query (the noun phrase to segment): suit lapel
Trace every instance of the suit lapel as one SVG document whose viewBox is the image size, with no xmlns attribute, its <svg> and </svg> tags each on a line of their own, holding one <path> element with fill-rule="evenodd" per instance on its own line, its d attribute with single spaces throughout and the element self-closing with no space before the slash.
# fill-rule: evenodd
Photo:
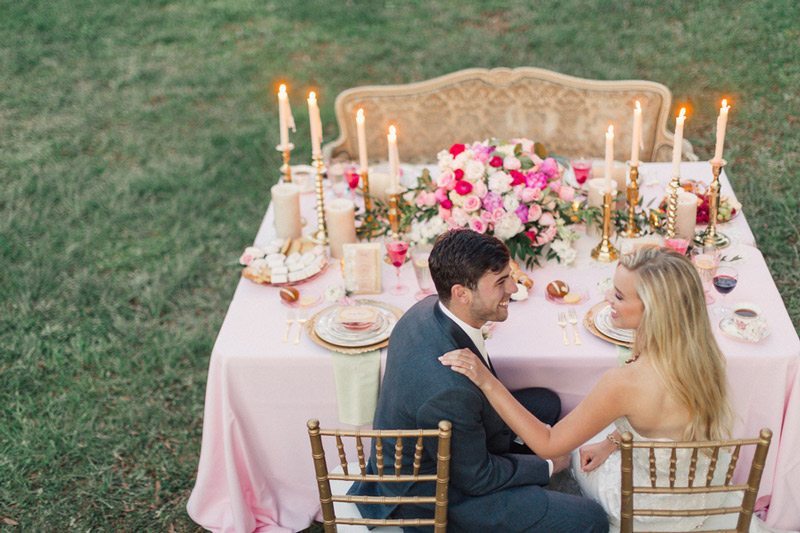
<svg viewBox="0 0 800 533">
<path fill-rule="evenodd" d="M 441 309 L 438 300 L 434 305 L 434 316 L 443 328 L 455 341 L 458 347 L 470 349 L 474 354 L 478 355 L 478 359 L 496 376 L 496 374 L 491 364 L 486 362 L 480 355 L 480 351 L 466 332 L 444 313 Z"/>
</svg>

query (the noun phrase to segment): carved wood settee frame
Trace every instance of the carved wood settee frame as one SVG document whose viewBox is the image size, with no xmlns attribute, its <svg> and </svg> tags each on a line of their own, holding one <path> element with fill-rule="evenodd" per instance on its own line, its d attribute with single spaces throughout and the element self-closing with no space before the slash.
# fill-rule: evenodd
<svg viewBox="0 0 800 533">
<path fill-rule="evenodd" d="M 674 137 L 666 127 L 671 115 L 672 94 L 666 86 L 652 81 L 630 80 L 603 81 L 579 78 L 533 67 L 518 68 L 466 69 L 424 81 L 398 85 L 364 86 L 347 89 L 338 95 L 335 102 L 335 111 L 340 133 L 338 138 L 324 147 L 328 158 L 357 160 L 358 153 L 355 117 L 358 108 L 363 108 L 367 117 L 366 140 L 370 161 L 387 160 L 387 131 L 390 124 L 397 125 L 401 161 L 412 163 L 433 162 L 437 152 L 457 142 L 467 143 L 492 137 L 504 140 L 523 137 L 542 142 L 551 153 L 569 157 L 603 158 L 606 128 L 610 123 L 615 125 L 615 160 L 626 161 L 630 155 L 632 131 L 632 109 L 637 99 L 643 107 L 643 145 L 639 157 L 644 161 L 670 161 Z M 684 139 L 683 159 L 697 160 L 690 143 Z"/>
</svg>

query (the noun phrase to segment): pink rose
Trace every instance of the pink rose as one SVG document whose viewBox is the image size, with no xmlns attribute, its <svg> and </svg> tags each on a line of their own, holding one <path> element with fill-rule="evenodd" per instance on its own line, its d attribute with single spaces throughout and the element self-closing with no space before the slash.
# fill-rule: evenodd
<svg viewBox="0 0 800 533">
<path fill-rule="evenodd" d="M 542 245 L 546 244 L 552 241 L 556 234 L 557 230 L 555 226 L 550 226 L 541 232 L 537 238 L 537 244 Z"/>
<path fill-rule="evenodd" d="M 542 207 L 538 204 L 534 204 L 530 206 L 528 213 L 528 221 L 537 221 L 542 215 Z"/>
<path fill-rule="evenodd" d="M 437 198 L 435 192 L 428 192 L 422 191 L 416 198 L 415 202 L 417 206 L 421 208 L 426 207 L 431 207 L 435 206 L 437 202 Z"/>
<path fill-rule="evenodd" d="M 494 218 L 492 212 L 491 212 L 487 210 L 482 210 L 479 215 L 482 220 L 487 224 L 494 222 Z"/>
<path fill-rule="evenodd" d="M 466 147 L 464 144 L 458 143 L 452 145 L 449 150 L 450 154 L 454 157 L 465 151 Z"/>
<path fill-rule="evenodd" d="M 557 176 L 558 172 L 558 165 L 554 158 L 546 158 L 542 163 L 539 169 L 540 172 L 542 172 L 552 179 L 553 177 Z"/>
<path fill-rule="evenodd" d="M 561 187 L 559 193 L 559 197 L 563 200 L 569 202 L 573 201 L 575 194 L 575 189 L 570 186 L 565 185 Z"/>
<path fill-rule="evenodd" d="M 434 193 L 435 200 L 441 203 L 446 200 L 448 199 L 448 193 L 446 189 L 444 188 L 438 188 Z"/>
<path fill-rule="evenodd" d="M 503 160 L 502 158 L 498 156 L 493 156 L 489 162 L 489 165 L 496 168 L 499 168 L 503 166 Z"/>
<path fill-rule="evenodd" d="M 487 227 L 485 222 L 481 218 L 477 217 L 472 217 L 469 222 L 469 227 L 474 231 L 481 234 L 485 233 Z"/>
<path fill-rule="evenodd" d="M 555 220 L 552 214 L 548 212 L 544 212 L 541 216 L 539 220 L 539 224 L 545 226 L 552 226 L 555 224 Z"/>
<path fill-rule="evenodd" d="M 456 180 L 460 180 L 464 178 L 464 170 L 460 169 L 456 169 L 454 172 L 454 176 Z"/>
<path fill-rule="evenodd" d="M 254 259 L 253 255 L 249 254 L 245 252 L 241 256 L 239 260 L 240 265 L 249 266 Z"/>
<path fill-rule="evenodd" d="M 559 181 L 553 181 L 549 183 L 548 187 L 553 191 L 558 194 L 560 190 L 561 186 L 561 182 Z"/>
<path fill-rule="evenodd" d="M 440 205 L 438 214 L 443 220 L 447 221 L 450 219 L 451 215 L 451 210 Z"/>
<path fill-rule="evenodd" d="M 455 185 L 456 181 L 454 175 L 452 171 L 445 171 L 438 177 L 437 182 L 438 187 L 447 189 L 448 190 L 452 190 Z"/>
<path fill-rule="evenodd" d="M 464 196 L 468 194 L 472 191 L 473 187 L 471 183 L 465 180 L 458 180 L 455 185 L 455 190 L 459 195 Z"/>
<path fill-rule="evenodd" d="M 478 181 L 473 184 L 473 188 L 472 193 L 481 198 L 485 197 L 488 191 L 486 184 L 482 181 Z"/>
<path fill-rule="evenodd" d="M 506 169 L 513 170 L 517 170 L 521 168 L 521 161 L 512 155 L 510 155 L 505 157 L 503 161 L 503 165 Z"/>
<path fill-rule="evenodd" d="M 520 199 L 525 203 L 529 203 L 535 201 L 539 199 L 541 195 L 541 191 L 536 188 L 525 187 L 522 190 Z"/>
<path fill-rule="evenodd" d="M 506 210 L 501 207 L 495 209 L 492 213 L 493 222 L 496 222 L 500 220 L 506 215 Z"/>
<path fill-rule="evenodd" d="M 474 195 L 468 195 L 464 197 L 463 207 L 466 211 L 471 212 L 475 211 L 481 207 L 481 199 Z"/>
</svg>

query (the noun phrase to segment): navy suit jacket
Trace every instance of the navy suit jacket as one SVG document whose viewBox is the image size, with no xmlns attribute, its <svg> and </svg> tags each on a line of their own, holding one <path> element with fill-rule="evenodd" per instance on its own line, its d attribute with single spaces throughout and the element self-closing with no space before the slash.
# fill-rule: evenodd
<svg viewBox="0 0 800 533">
<path fill-rule="evenodd" d="M 373 424 L 374 429 L 401 429 L 436 428 L 440 420 L 449 420 L 453 425 L 451 449 L 449 497 L 449 530 L 484 531 L 488 528 L 508 530 L 524 529 L 526 524 L 535 523 L 546 510 L 546 499 L 540 486 L 550 482 L 547 463 L 533 455 L 509 454 L 512 433 L 479 389 L 466 377 L 441 364 L 437 358 L 453 349 L 468 348 L 477 354 L 478 350 L 467 334 L 442 312 L 434 295 L 413 306 L 397 323 L 390 338 L 385 371 Z M 433 495 L 433 484 L 356 482 L 351 489 L 350 494 L 396 496 Z M 436 467 L 435 442 L 425 442 L 421 473 L 434 473 Z M 388 518 L 396 506 L 358 505 L 364 517 Z M 393 443 L 387 439 L 384 448 L 385 472 L 393 472 L 394 456 Z M 404 443 L 404 464 L 411 464 L 413 457 L 413 446 Z M 374 442 L 367 472 L 376 474 Z"/>
</svg>

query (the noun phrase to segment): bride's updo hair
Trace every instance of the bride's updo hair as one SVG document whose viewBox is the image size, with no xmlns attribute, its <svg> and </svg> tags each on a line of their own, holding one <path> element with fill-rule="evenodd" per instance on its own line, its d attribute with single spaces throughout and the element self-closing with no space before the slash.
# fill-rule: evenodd
<svg viewBox="0 0 800 533">
<path fill-rule="evenodd" d="M 683 437 L 688 440 L 724 439 L 730 436 L 731 413 L 728 401 L 725 360 L 715 340 L 708 316 L 702 283 L 693 265 L 686 257 L 668 249 L 655 246 L 642 246 L 620 258 L 619 264 L 636 275 L 636 291 L 644 306 L 644 313 L 636 333 L 633 350 L 637 354 L 646 354 L 676 400 L 686 405 L 692 420 Z"/>
</svg>

